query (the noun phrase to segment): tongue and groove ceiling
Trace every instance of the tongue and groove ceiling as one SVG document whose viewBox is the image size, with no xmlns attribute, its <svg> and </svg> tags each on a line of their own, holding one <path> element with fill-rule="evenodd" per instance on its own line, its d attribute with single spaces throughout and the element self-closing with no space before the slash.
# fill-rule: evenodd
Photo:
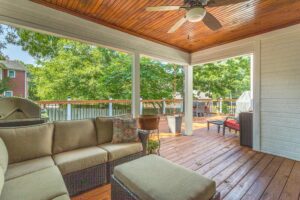
<svg viewBox="0 0 300 200">
<path fill-rule="evenodd" d="M 175 5 L 183 5 L 183 0 L 32 0 L 33 2 L 92 21 L 115 29 L 156 42 L 177 48 L 190 53 L 238 40 L 270 31 L 281 28 L 300 23 L 300 0 L 249 0 L 248 2 L 213 8 L 206 9 L 215 16 L 221 23 L 223 27 L 217 31 L 213 31 L 209 29 L 201 22 L 193 23 L 187 22 L 179 29 L 174 33 L 167 33 L 170 28 L 184 15 L 185 11 L 148 12 L 144 10 L 148 6 Z M 233 2 L 235 0 L 223 0 Z"/>
</svg>

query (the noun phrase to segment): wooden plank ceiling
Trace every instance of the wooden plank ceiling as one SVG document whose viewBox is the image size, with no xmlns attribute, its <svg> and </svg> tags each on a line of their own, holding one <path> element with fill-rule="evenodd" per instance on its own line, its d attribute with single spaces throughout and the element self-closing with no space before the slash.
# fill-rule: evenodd
<svg viewBox="0 0 300 200">
<path fill-rule="evenodd" d="M 170 28 L 184 15 L 185 11 L 149 12 L 144 11 L 147 6 L 171 5 L 183 5 L 183 0 L 88 0 L 31 0 L 34 2 L 65 12 L 84 18 L 103 25 L 107 26 L 150 40 L 178 48 L 187 52 L 193 52 L 222 44 L 234 41 L 270 31 L 295 24 L 300 23 L 300 0 L 250 0 L 247 2 L 232 5 L 213 8 L 207 8 L 221 23 L 223 27 L 217 31 L 213 31 L 209 29 L 201 22 L 193 23 L 187 22 L 178 30 L 174 33 L 167 33 Z"/>
</svg>

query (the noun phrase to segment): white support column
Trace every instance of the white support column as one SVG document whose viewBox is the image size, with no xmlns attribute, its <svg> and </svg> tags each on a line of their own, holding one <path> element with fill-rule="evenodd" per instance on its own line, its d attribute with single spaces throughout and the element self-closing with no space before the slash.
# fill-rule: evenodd
<svg viewBox="0 0 300 200">
<path fill-rule="evenodd" d="M 261 103 L 260 98 L 261 100 L 261 42 L 257 41 L 255 45 L 255 49 L 254 53 L 251 57 L 252 78 L 253 97 L 253 149 L 257 151 L 261 151 Z"/>
<path fill-rule="evenodd" d="M 184 83 L 185 90 L 184 97 L 184 101 L 185 107 L 184 105 L 185 123 L 185 135 L 192 135 L 193 133 L 192 124 L 193 126 L 193 67 L 191 66 L 184 66 L 184 76 L 185 74 Z"/>
<path fill-rule="evenodd" d="M 140 54 L 136 52 L 132 55 L 132 106 L 131 104 L 132 110 L 132 114 L 133 118 L 135 118 L 139 116 L 140 112 Z"/>
</svg>

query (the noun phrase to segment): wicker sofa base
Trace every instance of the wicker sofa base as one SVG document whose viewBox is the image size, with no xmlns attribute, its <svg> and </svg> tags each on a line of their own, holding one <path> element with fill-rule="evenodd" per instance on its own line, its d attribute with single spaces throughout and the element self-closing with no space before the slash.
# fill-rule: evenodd
<svg viewBox="0 0 300 200">
<path fill-rule="evenodd" d="M 70 196 L 73 196 L 81 193 L 99 186 L 103 185 L 107 183 L 107 167 L 106 163 L 104 163 L 93 167 L 82 170 L 68 174 L 64 175 L 63 178 L 67 188 Z"/>
<path fill-rule="evenodd" d="M 113 173 L 113 170 L 115 166 L 131 161 L 139 158 L 145 155 L 144 152 L 140 152 L 138 153 L 132 154 L 128 156 L 126 156 L 122 158 L 112 161 L 107 163 L 107 180 L 110 181 L 110 178 Z"/>
<path fill-rule="evenodd" d="M 141 200 L 125 186 L 118 180 L 112 175 L 111 178 L 111 200 Z M 220 200 L 220 194 L 219 192 L 215 192 L 217 193 L 209 200 Z"/>
</svg>

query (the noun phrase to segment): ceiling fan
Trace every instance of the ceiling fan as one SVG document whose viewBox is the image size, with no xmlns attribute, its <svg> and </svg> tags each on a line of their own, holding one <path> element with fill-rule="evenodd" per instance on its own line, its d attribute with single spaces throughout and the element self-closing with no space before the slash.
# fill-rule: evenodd
<svg viewBox="0 0 300 200">
<path fill-rule="evenodd" d="M 203 21 L 204 24 L 209 28 L 214 31 L 220 29 L 222 26 L 218 19 L 206 10 L 206 7 L 211 7 L 224 6 L 248 1 L 250 0 L 184 0 L 184 5 L 182 6 L 166 6 L 148 7 L 147 6 L 146 11 L 171 11 L 184 9 L 186 12 L 185 16 L 175 23 L 168 32 L 169 33 L 174 33 L 178 29 L 186 22 L 196 22 Z"/>
</svg>

